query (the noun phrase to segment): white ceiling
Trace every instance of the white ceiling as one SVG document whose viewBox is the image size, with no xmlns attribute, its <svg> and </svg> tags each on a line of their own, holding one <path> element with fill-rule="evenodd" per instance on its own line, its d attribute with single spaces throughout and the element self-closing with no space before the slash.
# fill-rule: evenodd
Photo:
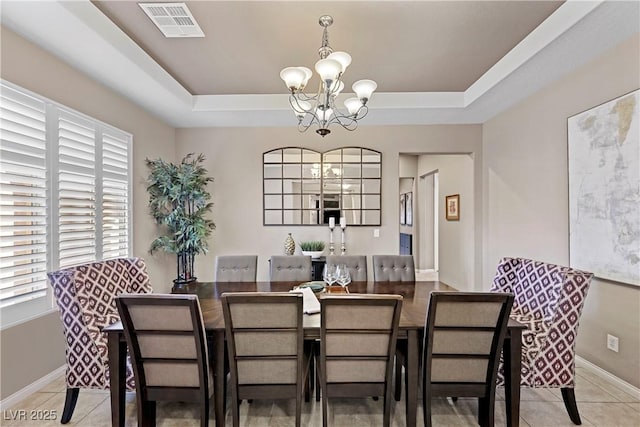
<svg viewBox="0 0 640 427">
<path fill-rule="evenodd" d="M 226 126 L 295 126 L 296 122 L 288 104 L 284 86 L 277 74 L 286 65 L 313 65 L 321 34 L 316 18 L 323 13 L 333 14 L 335 21 L 329 32 L 332 48 L 349 52 L 354 61 L 345 74 L 346 83 L 368 76 L 378 81 L 379 89 L 370 102 L 370 112 L 360 125 L 386 125 L 452 123 L 481 123 L 640 31 L 640 2 L 566 1 L 545 19 L 558 3 L 537 6 L 529 2 L 507 2 L 497 9 L 495 3 L 469 2 L 189 2 L 189 6 L 213 45 L 202 45 L 204 39 L 164 39 L 134 2 L 99 4 L 106 14 L 88 0 L 31 2 L 2 0 L 2 24 L 108 86 L 175 127 Z M 399 66 L 388 67 L 389 58 Z M 375 23 L 369 30 L 364 23 Z"/>
</svg>

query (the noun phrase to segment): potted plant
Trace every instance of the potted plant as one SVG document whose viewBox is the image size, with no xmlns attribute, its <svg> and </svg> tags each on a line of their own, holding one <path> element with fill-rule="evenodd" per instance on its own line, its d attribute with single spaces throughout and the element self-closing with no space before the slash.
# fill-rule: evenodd
<svg viewBox="0 0 640 427">
<path fill-rule="evenodd" d="M 180 285 L 196 280 L 194 273 L 194 256 L 208 251 L 208 244 L 207 240 L 215 226 L 213 221 L 204 217 L 212 210 L 211 196 L 206 187 L 213 179 L 207 175 L 207 170 L 201 165 L 205 158 L 202 154 L 195 157 L 191 152 L 177 165 L 160 159 L 154 160 L 145 159 L 150 171 L 147 188 L 151 215 L 162 231 L 162 235 L 153 240 L 150 247 L 151 255 L 158 250 L 177 255 L 177 276 L 173 283 Z"/>
<path fill-rule="evenodd" d="M 302 253 L 302 254 L 306 256 L 310 256 L 315 259 L 320 257 L 323 252 L 325 247 L 325 243 L 321 241 L 303 241 L 299 243 Z"/>
</svg>

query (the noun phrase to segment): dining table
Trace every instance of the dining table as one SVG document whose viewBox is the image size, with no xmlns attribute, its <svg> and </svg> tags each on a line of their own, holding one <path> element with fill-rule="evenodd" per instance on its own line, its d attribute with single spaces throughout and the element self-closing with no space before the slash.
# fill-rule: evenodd
<svg viewBox="0 0 640 427">
<path fill-rule="evenodd" d="M 397 340 L 406 340 L 407 353 L 405 363 L 407 383 L 405 387 L 406 426 L 412 427 L 416 425 L 419 392 L 420 360 L 425 319 L 430 294 L 434 291 L 456 292 L 455 288 L 438 281 L 370 282 L 351 282 L 347 288 L 350 294 L 393 294 L 404 296 Z M 224 426 L 226 409 L 225 330 L 221 299 L 224 292 L 287 292 L 301 283 L 259 281 L 255 282 L 193 282 L 177 289 L 173 287 L 172 292 L 190 293 L 198 296 L 209 344 L 214 387 L 213 402 L 216 426 Z M 107 335 L 112 426 L 121 427 L 125 425 L 125 410 L 127 346 L 121 321 L 102 329 Z M 505 390 L 506 424 L 510 427 L 519 427 L 522 332 L 526 326 L 510 319 L 503 347 Z M 316 340 L 320 338 L 320 314 L 304 314 L 303 324 L 305 340 Z"/>
</svg>

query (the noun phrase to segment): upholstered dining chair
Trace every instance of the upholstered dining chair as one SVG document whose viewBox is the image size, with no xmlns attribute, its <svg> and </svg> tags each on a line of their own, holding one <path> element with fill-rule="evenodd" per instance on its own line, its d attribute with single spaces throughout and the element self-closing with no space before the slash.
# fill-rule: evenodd
<svg viewBox="0 0 640 427">
<path fill-rule="evenodd" d="M 399 320 L 402 304 L 402 297 L 398 295 L 353 295 L 327 296 L 320 299 L 321 309 L 321 339 L 320 362 L 318 367 L 322 392 L 323 427 L 328 426 L 328 398 L 384 396 L 383 426 L 389 427 L 391 417 L 391 384 L 393 372 L 393 361 L 396 345 Z"/>
<path fill-rule="evenodd" d="M 413 255 L 372 255 L 373 264 L 374 280 L 377 282 L 390 282 L 394 281 L 405 282 L 415 281 L 415 269 Z M 402 368 L 405 362 L 406 346 L 404 341 L 399 341 L 396 356 L 395 392 L 394 395 L 396 401 L 401 400 L 402 380 Z"/>
<path fill-rule="evenodd" d="M 478 419 L 480 425 L 486 427 L 494 425 L 495 391 L 498 362 L 505 335 L 513 298 L 512 294 L 498 293 L 432 292 L 430 297 L 426 319 L 423 349 L 423 406 L 425 427 L 431 427 L 431 403 L 433 397 L 478 397 Z"/>
<path fill-rule="evenodd" d="M 499 262 L 491 290 L 498 292 L 509 292 L 515 295 L 511 317 L 527 326 L 522 335 L 522 362 L 521 385 L 536 388 L 560 388 L 565 406 L 572 422 L 579 425 L 581 421 L 576 403 L 574 390 L 575 382 L 575 345 L 581 313 L 593 274 L 567 267 L 523 258 L 510 258 L 504 258 Z M 500 384 L 504 383 L 502 364 L 498 374 L 498 380 Z"/>
<path fill-rule="evenodd" d="M 136 382 L 136 394 L 138 426 L 156 426 L 156 401 L 185 401 L 200 403 L 200 426 L 205 427 L 209 426 L 209 403 L 213 390 L 205 331 L 197 295 L 158 294 L 139 295 L 120 295 L 116 300 L 133 364 L 133 368 Z"/>
<path fill-rule="evenodd" d="M 415 273 L 414 260 L 412 255 L 372 255 L 374 279 L 376 282 L 403 281 L 415 281 Z"/>
<path fill-rule="evenodd" d="M 120 258 L 75 266 L 48 273 L 49 278 L 59 310 L 66 342 L 66 372 L 65 376 L 67 389 L 61 424 L 67 424 L 73 415 L 80 388 L 101 389 L 109 389 L 108 372 L 108 352 L 106 335 L 101 331 L 105 327 L 120 320 L 115 301 L 116 296 L 123 293 L 150 293 L 152 290 L 144 261 L 140 258 Z M 132 391 L 135 387 L 134 376 L 130 364 L 127 362 L 127 389 Z"/>
<path fill-rule="evenodd" d="M 367 281 L 367 260 L 365 255 L 330 255 L 326 257 L 326 265 L 346 265 L 349 271 L 352 281 Z"/>
<path fill-rule="evenodd" d="M 311 358 L 311 346 L 305 346 L 303 331 L 303 296 L 298 293 L 276 293 L 241 292 L 237 293 L 223 293 L 222 298 L 222 305 L 225 322 L 231 386 L 233 427 L 238 427 L 240 423 L 239 402 L 245 399 L 296 399 L 296 426 L 301 426 L 301 410 L 303 393 L 308 397 L 309 389 L 304 387 L 308 382 L 309 365 Z"/>
<path fill-rule="evenodd" d="M 216 282 L 256 282 L 257 264 L 258 255 L 222 255 L 216 257 L 215 270 L 216 274 L 215 279 Z"/>
<path fill-rule="evenodd" d="M 270 260 L 270 280 L 276 282 L 299 282 L 310 281 L 312 276 L 312 264 L 310 256 L 272 256 Z"/>
</svg>

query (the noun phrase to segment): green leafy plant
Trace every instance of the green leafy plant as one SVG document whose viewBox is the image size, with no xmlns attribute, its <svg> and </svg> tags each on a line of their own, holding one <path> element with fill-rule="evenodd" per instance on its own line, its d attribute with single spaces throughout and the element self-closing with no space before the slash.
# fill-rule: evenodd
<svg viewBox="0 0 640 427">
<path fill-rule="evenodd" d="M 205 158 L 202 154 L 195 156 L 191 152 L 177 165 L 160 159 L 152 160 L 146 159 L 146 164 L 150 170 L 147 189 L 149 196 L 150 212 L 163 233 L 153 240 L 150 247 L 150 254 L 160 250 L 177 255 L 178 261 L 176 283 L 183 283 L 195 280 L 193 273 L 194 255 L 208 252 L 208 239 L 215 226 L 214 222 L 204 217 L 212 211 L 211 195 L 207 190 L 207 184 L 213 180 L 202 165 Z"/>
<path fill-rule="evenodd" d="M 321 241 L 304 241 L 299 243 L 300 246 L 302 251 L 312 251 L 314 252 L 323 251 L 325 247 L 325 243 Z"/>
</svg>

